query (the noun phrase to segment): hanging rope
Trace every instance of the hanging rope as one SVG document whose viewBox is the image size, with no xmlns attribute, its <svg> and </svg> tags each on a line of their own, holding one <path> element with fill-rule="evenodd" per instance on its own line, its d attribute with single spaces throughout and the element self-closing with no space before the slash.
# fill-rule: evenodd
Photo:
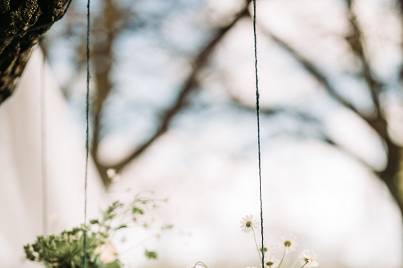
<svg viewBox="0 0 403 268">
<path fill-rule="evenodd" d="M 87 201 L 88 195 L 88 173 L 89 151 L 89 131 L 90 109 L 90 27 L 91 27 L 90 23 L 91 15 L 90 11 L 91 7 L 91 1 L 87 0 L 87 18 L 86 41 L 86 100 L 86 108 L 85 119 L 86 123 L 85 138 L 85 148 L 86 152 L 85 159 L 84 187 L 84 225 L 88 224 L 87 223 L 87 207 L 88 199 Z M 86 268 L 88 267 L 87 249 L 88 245 L 87 240 L 87 230 L 85 227 L 84 231 L 83 246 L 84 253 L 83 260 L 83 267 Z"/>
<path fill-rule="evenodd" d="M 44 50 L 42 53 L 42 64 L 40 82 L 40 104 L 41 138 L 41 167 L 42 189 L 42 204 L 43 208 L 42 217 L 42 230 L 44 234 L 47 234 L 48 230 L 48 191 L 47 187 L 48 183 L 47 168 L 47 148 L 46 144 L 47 136 L 46 127 L 47 129 L 46 118 L 46 103 L 45 80 L 45 76 L 46 58 Z"/>
<path fill-rule="evenodd" d="M 257 130 L 257 134 L 258 156 L 258 165 L 259 187 L 259 194 L 260 216 L 260 223 L 261 245 L 261 267 L 264 268 L 265 264 L 265 258 L 264 235 L 264 230 L 263 207 L 262 181 L 261 153 L 261 147 L 260 124 L 260 99 L 259 88 L 258 65 L 257 42 L 256 16 L 256 0 L 252 0 L 253 4 L 253 25 L 254 47 L 254 58 L 255 76 L 256 98 L 256 108 Z"/>
</svg>

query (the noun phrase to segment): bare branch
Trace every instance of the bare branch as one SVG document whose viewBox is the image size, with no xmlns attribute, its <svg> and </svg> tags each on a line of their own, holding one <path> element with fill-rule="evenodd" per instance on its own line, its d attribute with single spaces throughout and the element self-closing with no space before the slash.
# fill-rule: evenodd
<svg viewBox="0 0 403 268">
<path fill-rule="evenodd" d="M 338 144 L 328 135 L 320 129 L 321 123 L 320 119 L 309 113 L 302 110 L 296 109 L 293 107 L 285 106 L 274 106 L 276 107 L 265 108 L 261 108 L 261 113 L 265 116 L 273 116 L 281 114 L 286 114 L 291 116 L 303 122 L 308 122 L 316 124 L 319 126 L 318 129 L 319 139 L 323 142 L 329 145 L 337 147 L 340 151 L 351 157 L 353 159 L 367 168 L 367 169 L 372 171 L 376 175 L 380 175 L 374 170 L 375 169 L 362 159 L 347 148 Z M 232 103 L 237 107 L 244 110 L 251 112 L 255 112 L 255 107 L 253 107 L 243 103 L 238 97 L 233 95 L 229 93 Z"/>
<path fill-rule="evenodd" d="M 351 111 L 363 120 L 373 128 L 378 134 L 381 138 L 385 138 L 389 139 L 387 132 L 387 127 L 385 119 L 381 117 L 369 118 L 364 115 L 345 98 L 342 96 L 316 64 L 302 54 L 296 49 L 292 47 L 289 43 L 285 41 L 264 27 L 260 27 L 261 32 L 266 36 L 272 40 L 286 51 L 302 66 L 305 71 L 309 74 L 319 83 L 320 83 L 330 96 L 343 106 Z"/>
<path fill-rule="evenodd" d="M 286 51 L 302 66 L 304 70 L 312 76 L 318 83 L 322 85 L 324 89 L 328 92 L 328 94 L 341 104 L 361 117 L 364 117 L 349 101 L 339 94 L 337 90 L 322 71 L 320 71 L 320 68 L 316 66 L 314 62 L 310 60 L 299 52 L 299 51 L 294 48 L 287 42 L 282 39 L 267 29 L 260 27 L 263 34 L 272 40 L 278 45 Z M 367 119 L 363 118 L 365 121 Z"/>
<path fill-rule="evenodd" d="M 180 89 L 175 101 L 172 104 L 164 113 L 155 131 L 144 143 L 139 146 L 130 154 L 118 163 L 112 166 L 117 172 L 121 172 L 128 164 L 144 152 L 161 136 L 168 130 L 177 113 L 185 107 L 188 96 L 197 88 L 198 78 L 198 74 L 204 67 L 220 42 L 222 41 L 224 37 L 236 24 L 240 19 L 247 15 L 248 6 L 250 1 L 246 1 L 245 5 L 240 12 L 236 14 L 232 20 L 228 24 L 217 29 L 210 40 L 200 51 L 193 61 L 193 68 L 184 82 L 182 88 Z"/>
<path fill-rule="evenodd" d="M 262 29 L 262 32 L 290 54 L 309 74 L 319 82 L 328 93 L 332 97 L 342 105 L 357 115 L 376 131 L 379 136 L 385 142 L 385 150 L 387 154 L 388 162 L 386 168 L 380 172 L 375 171 L 374 169 L 355 155 L 339 145 L 337 147 L 353 157 L 377 175 L 379 179 L 385 183 L 394 199 L 397 203 L 401 213 L 403 216 L 403 199 L 400 192 L 398 175 L 400 168 L 400 162 L 402 158 L 402 149 L 391 140 L 388 133 L 388 128 L 387 121 L 379 110 L 376 117 L 368 118 L 357 110 L 348 100 L 341 96 L 327 78 L 314 63 L 295 49 L 288 43 L 266 29 Z M 360 56 L 363 61 L 364 74 L 364 78 L 368 84 L 374 104 L 379 107 L 379 96 L 380 84 L 373 77 L 369 63 L 366 59 L 363 53 Z M 328 138 L 323 140 L 332 145 L 337 145 L 335 142 Z"/>
<path fill-rule="evenodd" d="M 388 124 L 387 120 L 382 112 L 382 108 L 380 103 L 379 96 L 382 89 L 382 83 L 376 79 L 371 67 L 369 60 L 365 52 L 365 41 L 362 35 L 362 31 L 359 24 L 357 17 L 353 10 L 354 0 L 346 0 L 347 8 L 347 16 L 350 24 L 351 30 L 350 34 L 345 38 L 354 54 L 360 61 L 362 66 L 362 75 L 368 87 L 373 104 L 374 104 L 375 116 L 367 121 L 376 131 L 384 141 L 385 145 L 385 149 L 387 156 L 387 164 L 384 170 L 375 173 L 384 183 L 385 183 L 398 206 L 403 217 L 403 198 L 401 194 L 400 187 L 399 173 L 402 157 L 402 148 L 391 139 L 388 132 Z M 401 5 L 403 2 L 399 1 Z"/>
<path fill-rule="evenodd" d="M 399 0 L 398 3 L 400 10 L 400 15 L 401 25 L 403 25 L 403 0 Z M 403 63 L 401 63 L 399 74 L 400 86 L 403 87 Z M 403 53 L 403 42 L 401 42 L 401 50 Z M 403 38 L 403 27 L 401 30 L 401 35 Z"/>
<path fill-rule="evenodd" d="M 266 116 L 274 116 L 278 115 L 283 114 L 289 115 L 298 119 L 304 122 L 319 122 L 318 118 L 314 117 L 312 114 L 290 106 L 280 106 L 276 106 L 268 107 L 260 107 L 260 113 Z M 232 104 L 237 108 L 250 112 L 256 112 L 255 107 L 244 103 L 241 99 L 230 92 L 228 92 L 229 97 Z"/>
<path fill-rule="evenodd" d="M 101 15 L 96 18 L 96 24 L 102 27 L 103 34 L 101 38 L 94 38 L 94 48 L 92 51 L 94 63 L 96 87 L 96 93 L 94 97 L 93 108 L 93 133 L 91 150 L 91 154 L 103 182 L 107 187 L 110 183 L 110 180 L 107 175 L 107 167 L 102 164 L 99 158 L 98 149 L 101 139 L 103 112 L 105 107 L 105 103 L 113 89 L 112 74 L 113 69 L 114 53 L 113 48 L 121 29 L 119 25 L 122 10 L 115 4 L 113 0 L 105 0 L 103 4 L 103 9 Z"/>
<path fill-rule="evenodd" d="M 365 43 L 362 31 L 356 15 L 353 9 L 354 0 L 346 0 L 347 10 L 347 16 L 350 26 L 350 33 L 345 38 L 355 56 L 358 58 L 361 63 L 362 67 L 362 75 L 367 85 L 373 103 L 376 116 L 382 116 L 382 112 L 380 107 L 379 94 L 382 87 L 382 83 L 376 79 L 371 67 L 367 56 L 365 52 Z"/>
</svg>

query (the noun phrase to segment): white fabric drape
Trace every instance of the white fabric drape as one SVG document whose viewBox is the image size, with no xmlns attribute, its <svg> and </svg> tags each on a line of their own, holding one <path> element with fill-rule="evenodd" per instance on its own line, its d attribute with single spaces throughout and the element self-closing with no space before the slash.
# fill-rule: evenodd
<svg viewBox="0 0 403 268">
<path fill-rule="evenodd" d="M 79 224 L 83 218 L 84 133 L 72 119 L 67 106 L 49 69 L 45 66 L 45 73 L 42 77 L 43 59 L 41 51 L 36 48 L 15 93 L 10 99 L 0 106 L 0 267 L 9 268 L 33 267 L 33 265 L 23 261 L 22 245 L 34 240 L 36 236 L 42 233 L 43 198 L 41 170 L 41 138 L 40 93 L 43 76 L 46 99 L 46 113 L 47 123 L 46 134 L 48 187 L 48 224 L 50 232 L 59 231 L 64 228 Z M 90 163 L 89 182 L 89 215 L 96 213 L 103 192 L 102 187 L 94 169 Z"/>
</svg>

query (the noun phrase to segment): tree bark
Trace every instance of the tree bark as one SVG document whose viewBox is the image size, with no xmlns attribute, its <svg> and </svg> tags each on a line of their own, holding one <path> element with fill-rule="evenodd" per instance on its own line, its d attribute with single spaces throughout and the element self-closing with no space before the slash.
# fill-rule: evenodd
<svg viewBox="0 0 403 268">
<path fill-rule="evenodd" d="M 388 162 L 386 167 L 383 171 L 379 173 L 380 178 L 384 181 L 396 203 L 400 211 L 403 220 L 403 197 L 401 192 L 400 181 L 399 175 L 400 175 L 402 156 L 402 152 L 400 147 L 396 145 L 389 141 L 387 141 L 386 144 L 387 148 Z"/>
<path fill-rule="evenodd" d="M 41 36 L 57 21 L 62 18 L 67 10 L 71 0 L 0 0 L 0 105 L 13 93 L 20 77 L 21 76 L 30 57 L 32 49 L 38 42 Z"/>
</svg>

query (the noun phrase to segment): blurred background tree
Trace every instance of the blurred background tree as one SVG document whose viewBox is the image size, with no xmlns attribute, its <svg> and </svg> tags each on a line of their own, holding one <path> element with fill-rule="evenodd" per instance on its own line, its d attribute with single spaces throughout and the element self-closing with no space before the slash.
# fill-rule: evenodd
<svg viewBox="0 0 403 268">
<path fill-rule="evenodd" d="M 335 0 L 320 4 L 303 1 L 261 1 L 259 5 L 259 45 L 263 80 L 264 116 L 277 125 L 277 130 L 266 137 L 285 135 L 304 140 L 312 138 L 318 139 L 350 156 L 353 161 L 358 161 L 384 183 L 403 215 L 402 175 L 403 151 L 403 90 L 402 37 L 403 1 L 384 0 L 375 2 L 379 7 L 378 14 L 366 12 L 365 1 L 351 0 Z M 233 34 L 251 23 L 250 0 L 224 1 L 220 4 L 205 0 L 157 0 L 153 1 L 105 0 L 95 4 L 92 31 L 93 101 L 91 153 L 106 188 L 113 182 L 106 171 L 113 169 L 120 173 L 146 153 L 174 126 L 177 118 L 186 113 L 197 112 L 219 102 L 226 110 L 254 114 L 251 84 L 246 89 L 241 80 L 251 80 L 251 43 L 246 43 L 243 54 L 228 54 L 228 44 L 245 44 L 241 37 Z M 50 59 L 62 75 L 64 94 L 71 104 L 79 107 L 83 96 L 80 87 L 84 70 L 83 9 L 74 3 L 63 25 L 48 38 Z M 345 112 L 353 121 L 353 125 L 373 135 L 383 148 L 379 162 L 375 161 L 347 143 L 329 128 L 327 106 L 335 113 Z M 133 149 L 123 149 L 123 156 L 109 156 L 111 145 L 106 140 L 116 132 L 127 131 L 131 127 Z M 341 135 L 360 143 L 360 133 L 346 131 L 352 124 L 342 122 L 336 127 Z M 333 25 L 325 20 L 329 12 L 336 14 L 336 21 Z M 281 9 L 284 13 L 276 15 L 270 12 L 270 5 Z M 267 69 L 276 68 L 283 70 L 283 76 L 271 73 Z M 268 57 L 268 50 L 274 50 L 282 59 Z M 272 91 L 284 95 L 279 101 L 273 101 Z M 225 12 L 215 12 L 214 5 L 223 5 Z M 287 18 L 296 14 L 295 9 L 299 12 L 297 19 L 287 22 Z M 65 71 L 65 65 L 74 65 L 73 72 Z M 60 57 L 60 49 L 67 50 L 66 57 Z M 323 17 L 315 17 L 318 11 Z M 294 127 L 288 127 L 290 119 Z M 272 82 L 275 77 L 280 82 Z"/>
</svg>

